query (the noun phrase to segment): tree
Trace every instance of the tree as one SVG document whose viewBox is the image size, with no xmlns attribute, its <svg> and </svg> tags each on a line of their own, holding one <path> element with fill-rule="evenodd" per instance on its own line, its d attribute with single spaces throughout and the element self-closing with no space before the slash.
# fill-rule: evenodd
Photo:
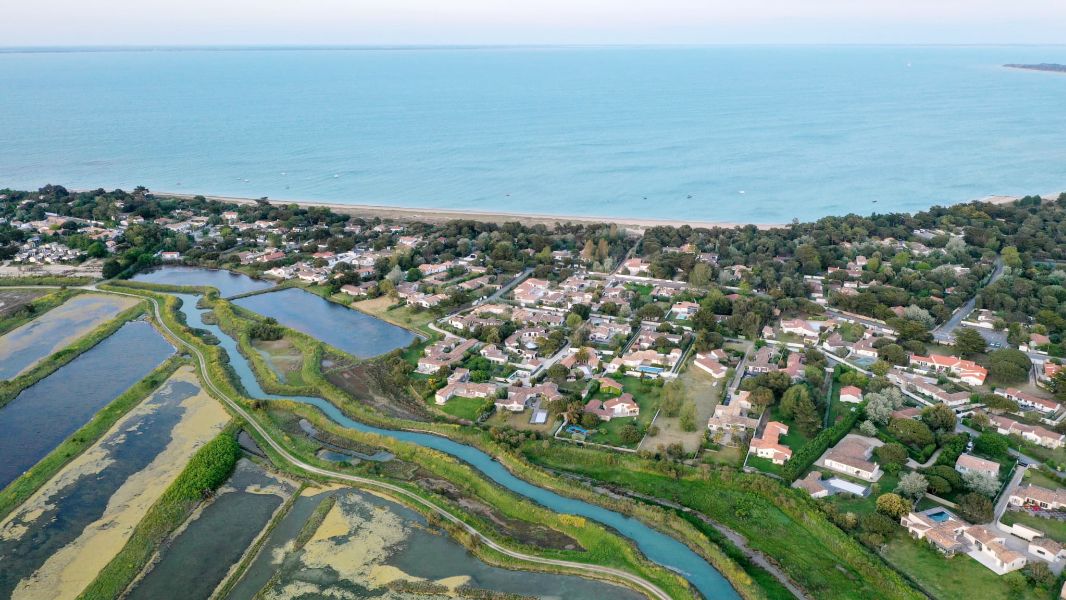
<svg viewBox="0 0 1066 600">
<path fill-rule="evenodd" d="M 960 356 L 967 357 L 983 353 L 986 349 L 987 345 L 984 339 L 979 332 L 974 329 L 963 327 L 956 330 L 954 346 L 955 350 Z"/>
<path fill-rule="evenodd" d="M 990 353 L 988 370 L 990 378 L 996 383 L 1003 385 L 1026 382 L 1033 363 L 1025 353 L 1014 349 L 1001 349 Z"/>
<path fill-rule="evenodd" d="M 569 374 L 569 370 L 563 365 L 557 362 L 548 369 L 546 374 L 548 378 L 559 381 L 560 380 L 566 379 Z"/>
<path fill-rule="evenodd" d="M 871 420 L 867 419 L 860 424 L 860 431 L 865 435 L 872 437 L 876 436 L 877 432 L 876 426 Z"/>
<path fill-rule="evenodd" d="M 934 494 L 941 495 L 950 493 L 953 489 L 950 483 L 942 477 L 934 475 L 927 476 L 929 487 L 929 491 Z"/>
<path fill-rule="evenodd" d="M 1048 588 L 1056 582 L 1056 577 L 1047 564 L 1041 561 L 1030 561 L 1027 566 L 1023 569 L 1023 573 L 1030 583 L 1037 587 Z"/>
<path fill-rule="evenodd" d="M 590 430 L 595 428 L 599 425 L 600 419 L 597 415 L 590 413 L 582 413 L 580 419 L 581 425 L 586 429 Z"/>
<path fill-rule="evenodd" d="M 910 472 L 905 474 L 901 477 L 897 486 L 896 491 L 910 498 L 914 499 L 924 494 L 928 487 L 928 481 L 922 474 L 914 472 Z"/>
<path fill-rule="evenodd" d="M 860 517 L 860 527 L 866 532 L 878 534 L 886 536 L 895 532 L 897 526 L 897 522 L 882 514 L 876 513 L 869 513 Z"/>
<path fill-rule="evenodd" d="M 582 324 L 582 318 L 579 314 L 575 313 L 569 313 L 566 317 L 565 322 L 567 327 L 571 329 L 575 329 Z"/>
<path fill-rule="evenodd" d="M 895 418 L 891 420 L 888 430 L 891 434 L 904 443 L 920 449 L 935 442 L 934 435 L 928 426 L 921 422 L 906 418 Z"/>
<path fill-rule="evenodd" d="M 806 385 L 798 384 L 790 387 L 786 390 L 782 397 L 780 409 L 781 415 L 787 419 L 793 419 L 796 414 L 798 404 L 804 400 L 810 401 L 809 390 Z"/>
<path fill-rule="evenodd" d="M 985 432 L 980 434 L 974 442 L 974 450 L 979 453 L 992 457 L 1003 457 L 1008 454 L 1009 446 L 1009 441 L 1005 436 L 992 432 Z"/>
<path fill-rule="evenodd" d="M 879 359 L 870 366 L 870 370 L 878 376 L 883 378 L 891 369 L 892 365 L 884 360 Z"/>
<path fill-rule="evenodd" d="M 908 454 L 905 447 L 897 443 L 889 443 L 878 447 L 874 450 L 874 454 L 878 462 L 887 469 L 889 465 L 900 467 L 907 463 Z"/>
<path fill-rule="evenodd" d="M 695 404 L 692 402 L 685 402 L 680 411 L 679 418 L 679 425 L 682 430 L 688 432 L 697 431 L 696 421 Z"/>
<path fill-rule="evenodd" d="M 689 283 L 696 287 L 706 287 L 710 284 L 711 276 L 710 266 L 705 263 L 700 262 L 693 266 L 692 270 L 689 276 Z"/>
<path fill-rule="evenodd" d="M 1017 248 L 1013 246 L 1005 246 L 1001 252 L 1001 257 L 1005 266 L 1014 269 L 1019 269 L 1023 266 L 1023 262 Z"/>
<path fill-rule="evenodd" d="M 960 515 L 969 521 L 975 523 L 985 523 L 990 522 L 993 518 L 993 505 L 990 499 L 978 493 L 968 493 L 959 496 L 956 501 Z"/>
<path fill-rule="evenodd" d="M 874 392 L 866 394 L 865 398 L 867 402 L 866 413 L 869 419 L 878 424 L 884 425 L 888 423 L 891 417 L 891 413 L 903 406 L 904 402 L 903 397 L 898 388 L 892 387 L 879 392 Z"/>
<path fill-rule="evenodd" d="M 898 519 L 909 512 L 911 508 L 910 502 L 906 500 L 899 495 L 894 493 L 885 493 L 878 497 L 876 501 L 876 511 L 894 519 Z"/>
<path fill-rule="evenodd" d="M 417 268 L 413 267 L 406 272 L 406 276 L 405 278 L 407 282 L 415 282 L 421 279 L 422 275 L 421 271 Z"/>
<path fill-rule="evenodd" d="M 923 409 L 921 416 L 924 423 L 935 431 L 954 431 L 956 423 L 956 416 L 953 410 L 946 405 L 942 404 L 937 404 Z"/>
<path fill-rule="evenodd" d="M 909 357 L 903 347 L 893 343 L 885 345 L 878 349 L 878 355 L 880 359 L 888 363 L 896 365 L 905 365 L 909 362 Z"/>
<path fill-rule="evenodd" d="M 678 417 L 680 413 L 685 397 L 683 388 L 679 381 L 673 380 L 664 385 L 660 394 L 660 406 L 665 417 Z"/>
<path fill-rule="evenodd" d="M 636 444 L 641 440 L 642 436 L 640 429 L 633 423 L 629 423 L 622 427 L 619 433 L 621 441 L 628 445 Z"/>
<path fill-rule="evenodd" d="M 999 483 L 998 479 L 987 474 L 974 471 L 969 471 L 962 474 L 962 478 L 965 485 L 969 490 L 989 497 L 994 497 L 999 491 Z"/>
</svg>

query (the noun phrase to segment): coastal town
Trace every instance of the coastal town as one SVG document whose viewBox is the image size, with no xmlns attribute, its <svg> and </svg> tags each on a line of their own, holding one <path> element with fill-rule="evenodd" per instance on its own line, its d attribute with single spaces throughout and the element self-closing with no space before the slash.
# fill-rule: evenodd
<svg viewBox="0 0 1066 600">
<path fill-rule="evenodd" d="M 774 230 L 569 224 L 523 226 L 516 223 L 386 221 L 267 201 L 227 204 L 211 200 L 158 198 L 148 190 L 76 193 L 51 185 L 35 192 L 4 190 L 0 196 L 0 258 L 19 279 L 50 275 L 45 265 L 94 266 L 105 280 L 134 279 L 154 268 L 223 269 L 311 294 L 412 330 L 417 339 L 379 359 L 428 420 L 485 434 L 535 463 L 603 486 L 618 497 L 700 512 L 710 520 L 724 518 L 688 498 L 668 497 L 559 461 L 553 455 L 583 457 L 586 464 L 636 465 L 673 476 L 744 477 L 810 509 L 829 528 L 932 597 L 957 597 L 947 581 L 968 576 L 1006 597 L 1057 598 L 1066 561 L 1066 313 L 1066 255 L 1047 221 L 1066 222 L 1066 198 L 1027 197 L 1008 204 L 972 204 L 913 215 L 830 218 Z M 819 589 L 783 555 L 754 541 L 753 532 L 767 531 L 732 504 L 728 524 L 749 540 L 748 554 L 783 564 L 774 577 L 814 599 Z"/>
</svg>

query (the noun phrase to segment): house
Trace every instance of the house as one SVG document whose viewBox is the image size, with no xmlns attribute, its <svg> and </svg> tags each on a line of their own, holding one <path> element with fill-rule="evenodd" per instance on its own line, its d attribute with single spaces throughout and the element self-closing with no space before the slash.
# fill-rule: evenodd
<svg viewBox="0 0 1066 600">
<path fill-rule="evenodd" d="M 782 332 L 788 334 L 798 335 L 805 338 L 818 338 L 820 329 L 807 321 L 800 319 L 794 319 L 792 320 L 782 320 L 780 326 Z"/>
<path fill-rule="evenodd" d="M 842 402 L 855 403 L 861 403 L 863 398 L 862 390 L 855 386 L 846 386 L 841 388 L 839 398 Z"/>
<path fill-rule="evenodd" d="M 958 458 L 955 464 L 955 470 L 963 474 L 974 472 L 988 476 L 994 479 L 998 477 L 1000 467 L 999 463 L 974 456 L 967 453 L 963 453 Z"/>
<path fill-rule="evenodd" d="M 435 400 L 438 405 L 443 405 L 449 400 L 454 397 L 469 398 L 487 398 L 496 394 L 497 386 L 490 383 L 474 383 L 466 381 L 455 381 L 448 384 L 435 393 Z"/>
<path fill-rule="evenodd" d="M 1063 367 L 1063 365 L 1054 363 L 1049 361 L 1043 363 L 1043 368 L 1040 375 L 1040 379 L 1047 381 L 1051 380 Z"/>
<path fill-rule="evenodd" d="M 477 340 L 467 339 L 457 343 L 453 340 L 446 340 L 440 341 L 426 348 L 424 352 L 424 356 L 419 359 L 416 371 L 423 374 L 436 373 L 441 367 L 450 366 L 460 361 L 466 353 L 477 345 Z"/>
<path fill-rule="evenodd" d="M 571 347 L 568 354 L 558 362 L 568 369 L 576 369 L 582 371 L 585 377 L 589 377 L 600 369 L 600 358 L 593 348 L 585 347 L 580 349 L 585 351 L 585 358 L 579 362 L 579 348 Z"/>
<path fill-rule="evenodd" d="M 728 368 L 717 361 L 709 357 L 697 357 L 694 362 L 694 365 L 698 368 L 706 372 L 716 379 L 722 379 L 728 374 Z"/>
<path fill-rule="evenodd" d="M 720 404 L 715 407 L 713 415 L 708 421 L 708 429 L 713 432 L 726 431 L 741 431 L 749 429 L 754 429 L 758 426 L 759 420 L 748 416 L 747 411 L 748 409 L 743 402 L 738 402 L 734 401 L 727 405 Z"/>
<path fill-rule="evenodd" d="M 639 258 L 627 259 L 623 264 L 623 268 L 627 270 L 630 275 L 642 275 L 647 273 L 650 265 Z"/>
<path fill-rule="evenodd" d="M 1057 433 L 1040 426 L 1028 425 L 1003 416 L 990 416 L 989 420 L 996 428 L 998 434 L 1005 435 L 1016 435 L 1029 442 L 1052 449 L 1062 448 L 1066 441 L 1066 435 Z"/>
<path fill-rule="evenodd" d="M 599 384 L 599 390 L 609 394 L 620 395 L 624 392 L 623 384 L 613 379 L 605 377 L 602 377 L 597 380 Z"/>
<path fill-rule="evenodd" d="M 956 357 L 935 355 L 927 356 L 913 355 L 909 358 L 911 366 L 930 372 L 950 372 L 966 383 L 973 385 L 982 385 L 987 375 L 987 370 L 974 362 Z"/>
<path fill-rule="evenodd" d="M 1016 487 L 1008 496 L 1008 502 L 1014 506 L 1030 508 L 1038 508 L 1043 510 L 1058 511 L 1066 509 L 1066 490 L 1060 489 L 1052 490 L 1039 486 L 1028 484 Z"/>
<path fill-rule="evenodd" d="M 528 406 L 532 406 L 539 401 L 552 401 L 563 397 L 555 383 L 542 383 L 537 385 L 528 387 L 512 386 L 508 387 L 508 394 L 506 398 L 497 400 L 495 404 L 499 408 L 515 412 L 522 412 Z"/>
<path fill-rule="evenodd" d="M 1030 540 L 1027 550 L 1031 554 L 1049 562 L 1054 563 L 1065 555 L 1063 546 L 1057 542 L 1046 537 L 1041 536 Z"/>
<path fill-rule="evenodd" d="M 594 399 L 589 401 L 584 408 L 584 412 L 594 414 L 598 416 L 605 421 L 609 421 L 614 418 L 630 417 L 639 416 L 640 408 L 630 393 L 624 393 L 620 396 L 604 401 Z"/>
<path fill-rule="evenodd" d="M 506 355 L 494 344 L 489 344 L 480 350 L 479 354 L 491 362 L 497 364 L 506 364 L 508 359 Z"/>
<path fill-rule="evenodd" d="M 1009 549 L 1004 545 L 1006 540 L 1005 535 L 987 526 L 972 526 L 962 532 L 963 538 L 974 546 L 974 550 L 968 554 L 1000 575 L 1023 568 L 1027 561 L 1023 554 Z"/>
<path fill-rule="evenodd" d="M 774 361 L 775 355 L 772 346 L 765 346 L 757 350 L 753 360 L 747 363 L 746 367 L 746 371 L 750 373 L 766 373 L 778 370 L 777 364 Z"/>
<path fill-rule="evenodd" d="M 842 352 L 846 349 L 847 345 L 842 336 L 837 332 L 832 332 L 822 344 L 823 349 L 835 354 Z"/>
<path fill-rule="evenodd" d="M 769 421 L 760 435 L 751 441 L 748 452 L 753 453 L 758 457 L 770 460 L 774 464 L 782 465 L 792 457 L 792 449 L 779 443 L 780 436 L 788 433 L 788 425 L 775 421 Z"/>
<path fill-rule="evenodd" d="M 896 410 L 891 413 L 891 418 L 896 419 L 917 419 L 921 417 L 922 409 L 918 407 L 908 407 Z"/>
<path fill-rule="evenodd" d="M 675 318 L 682 320 L 686 320 L 697 313 L 700 307 L 698 303 L 686 301 L 674 303 L 670 310 L 670 315 Z"/>
<path fill-rule="evenodd" d="M 181 255 L 180 252 L 172 251 L 164 251 L 160 253 L 161 260 L 166 261 L 176 261 L 181 259 Z"/>
<path fill-rule="evenodd" d="M 879 466 L 869 460 L 876 445 L 872 439 L 854 435 L 848 435 L 833 448 L 827 452 L 824 461 L 824 467 L 868 481 L 877 481 L 882 474 Z"/>
<path fill-rule="evenodd" d="M 924 539 L 942 553 L 950 556 L 963 549 L 965 545 L 961 539 L 961 533 L 968 528 L 967 524 L 946 510 L 938 508 L 935 508 L 920 512 L 911 512 L 901 518 L 901 525 L 916 539 Z"/>
<path fill-rule="evenodd" d="M 822 475 L 819 471 L 813 470 L 803 479 L 793 482 L 792 487 L 806 491 L 811 497 L 816 499 L 827 497 L 831 492 L 831 488 L 822 481 Z"/>
<path fill-rule="evenodd" d="M 851 346 L 851 354 L 859 357 L 875 359 L 878 358 L 878 353 L 877 348 L 874 347 L 874 341 L 878 338 L 870 337 L 865 337 Z"/>
<path fill-rule="evenodd" d="M 1032 410 L 1047 414 L 1056 412 L 1060 406 L 1058 403 L 1052 400 L 1039 397 L 1022 391 L 1016 388 L 1008 388 L 1004 389 L 996 389 L 995 394 L 1005 397 L 1016 402 L 1021 409 Z"/>
</svg>

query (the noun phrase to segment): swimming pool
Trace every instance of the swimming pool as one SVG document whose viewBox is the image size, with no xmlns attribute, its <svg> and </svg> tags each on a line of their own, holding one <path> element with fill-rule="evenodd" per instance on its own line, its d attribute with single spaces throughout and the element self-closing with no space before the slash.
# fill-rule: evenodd
<svg viewBox="0 0 1066 600">
<path fill-rule="evenodd" d="M 944 522 L 948 520 L 952 516 L 947 512 L 942 510 L 928 514 L 929 518 L 936 522 Z"/>
</svg>

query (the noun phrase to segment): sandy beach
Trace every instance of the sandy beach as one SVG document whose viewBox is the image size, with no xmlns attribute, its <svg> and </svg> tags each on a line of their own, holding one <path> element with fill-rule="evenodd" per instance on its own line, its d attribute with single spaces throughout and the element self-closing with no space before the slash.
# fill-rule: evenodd
<svg viewBox="0 0 1066 600">
<path fill-rule="evenodd" d="M 757 228 L 763 230 L 785 227 L 787 223 L 747 223 L 724 221 L 696 221 L 681 219 L 635 218 L 630 217 L 564 215 L 455 209 L 401 207 L 378 205 L 352 204 L 294 199 L 268 198 L 269 203 L 325 207 L 335 212 L 369 218 L 377 217 L 402 221 L 419 221 L 431 223 L 438 223 L 459 219 L 468 219 L 485 222 L 500 223 L 519 221 L 526 225 L 540 224 L 551 225 L 558 223 L 611 223 L 637 230 L 660 226 L 678 227 L 686 225 L 696 228 L 732 228 L 753 225 Z M 210 195 L 203 195 L 206 199 L 239 204 L 253 204 L 258 201 L 252 198 Z M 1020 198 L 1016 196 L 990 195 L 973 201 L 1004 204 Z M 154 195 L 182 198 L 193 198 L 195 194 L 160 191 L 153 191 Z M 1049 200 L 1055 196 L 1044 196 Z"/>
</svg>

